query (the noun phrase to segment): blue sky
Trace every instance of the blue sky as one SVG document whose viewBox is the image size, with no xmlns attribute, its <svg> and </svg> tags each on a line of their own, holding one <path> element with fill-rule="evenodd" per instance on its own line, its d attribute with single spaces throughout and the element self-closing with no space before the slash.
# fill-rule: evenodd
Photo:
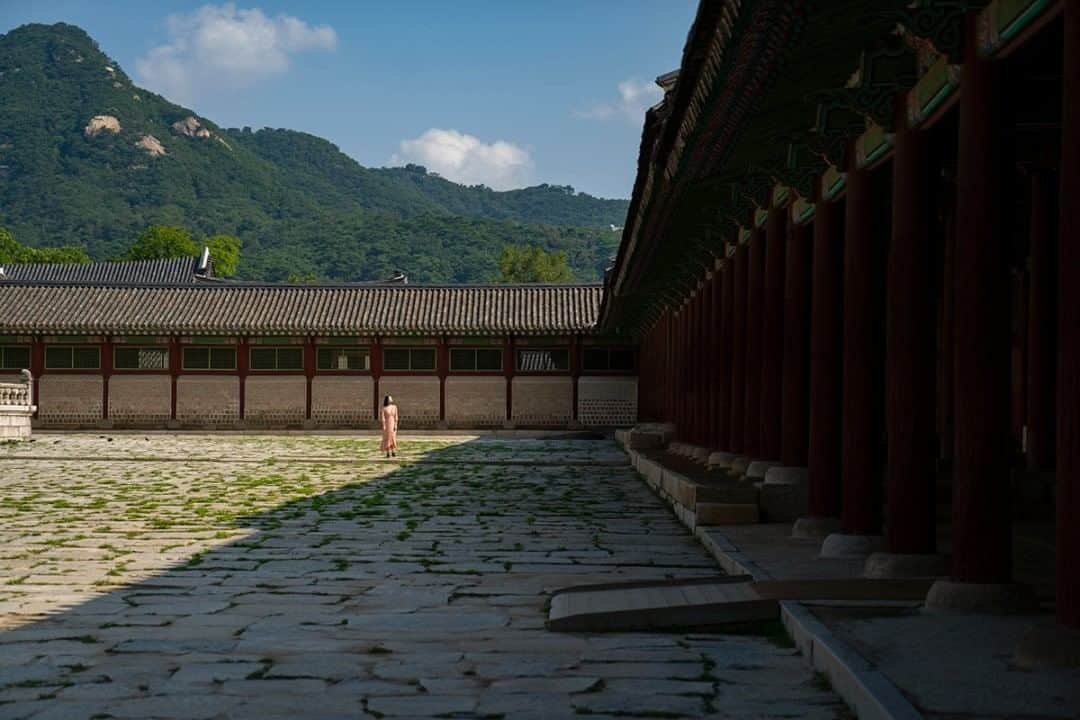
<svg viewBox="0 0 1080 720">
<path fill-rule="evenodd" d="M 418 161 L 454 180 L 506 188 L 543 182 L 562 184 L 605 197 L 627 197 L 631 191 L 644 108 L 659 98 L 651 80 L 676 66 L 697 4 L 695 0 L 486 0 L 355 2 L 261 0 L 237 4 L 134 0 L 0 0 L 0 33 L 27 22 L 69 22 L 83 27 L 136 81 L 224 126 L 287 127 L 326 137 L 368 167 Z"/>
</svg>

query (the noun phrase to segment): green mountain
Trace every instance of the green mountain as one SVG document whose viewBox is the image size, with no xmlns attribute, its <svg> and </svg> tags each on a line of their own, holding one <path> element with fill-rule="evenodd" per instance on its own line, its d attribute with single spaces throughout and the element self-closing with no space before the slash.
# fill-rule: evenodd
<svg viewBox="0 0 1080 720">
<path fill-rule="evenodd" d="M 620 238 L 609 226 L 623 224 L 628 202 L 595 198 L 567 187 L 546 185 L 504 192 L 455 184 L 418 166 L 374 169 L 361 166 L 328 141 L 304 133 L 277 129 L 227 129 L 136 85 L 81 29 L 70 25 L 25 25 L 0 36 L 0 226 L 7 227 L 19 242 L 36 247 L 80 245 L 95 259 L 119 257 L 149 223 L 185 225 L 196 234 L 233 233 L 244 243 L 239 277 L 279 280 L 293 273 L 342 280 L 379 279 L 400 268 L 418 282 L 486 281 L 498 274 L 498 255 L 506 244 L 533 245 L 565 252 L 578 279 L 597 280 Z"/>
</svg>

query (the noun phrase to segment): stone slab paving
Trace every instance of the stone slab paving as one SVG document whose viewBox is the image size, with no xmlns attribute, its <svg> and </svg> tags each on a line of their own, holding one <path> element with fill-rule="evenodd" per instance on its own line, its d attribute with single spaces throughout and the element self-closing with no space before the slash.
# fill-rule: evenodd
<svg viewBox="0 0 1080 720">
<path fill-rule="evenodd" d="M 400 464 L 380 462 L 375 439 L 324 436 L 39 434 L 35 443 L 0 449 L 0 718 L 153 718 L 572 717 L 839 717 L 846 713 L 838 698 L 815 680 L 794 649 L 763 637 L 707 634 L 556 634 L 543 628 L 550 592 L 572 584 L 716 575 L 714 562 L 631 470 L 614 444 L 607 441 L 454 437 L 405 440 Z"/>
</svg>

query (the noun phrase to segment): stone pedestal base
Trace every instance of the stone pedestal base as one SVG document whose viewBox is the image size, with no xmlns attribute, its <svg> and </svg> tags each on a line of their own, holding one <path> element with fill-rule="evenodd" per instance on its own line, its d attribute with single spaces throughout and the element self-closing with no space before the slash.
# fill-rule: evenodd
<svg viewBox="0 0 1080 720">
<path fill-rule="evenodd" d="M 716 451 L 709 455 L 707 463 L 709 469 L 727 469 L 731 467 L 736 458 L 734 454 L 720 451 Z"/>
<path fill-rule="evenodd" d="M 939 579 L 932 585 L 926 599 L 925 608 L 927 612 L 942 613 L 1003 615 L 1031 613 L 1038 610 L 1038 601 L 1030 587 L 1018 583 L 996 584 L 967 583 L 946 579 Z"/>
<path fill-rule="evenodd" d="M 1080 667 L 1080 630 L 1049 622 L 1032 627 L 1019 642 L 1014 655 L 1015 664 L 1024 669 Z"/>
<path fill-rule="evenodd" d="M 801 517 L 794 522 L 790 538 L 801 540 L 808 540 L 820 542 L 830 535 L 839 532 L 841 528 L 840 518 L 824 517 Z"/>
<path fill-rule="evenodd" d="M 900 578 L 935 578 L 947 576 L 949 568 L 949 561 L 947 557 L 936 554 L 905 554 L 882 552 L 876 552 L 867 557 L 864 569 L 863 576 L 867 578 L 885 579 Z"/>
<path fill-rule="evenodd" d="M 820 557 L 828 559 L 844 559 L 863 558 L 873 553 L 882 551 L 885 546 L 884 536 L 878 535 L 855 535 L 840 533 L 835 533 L 826 537 L 821 548 Z"/>
<path fill-rule="evenodd" d="M 691 459 L 704 465 L 707 464 L 710 454 L 710 450 L 707 448 L 699 446 L 690 446 L 688 455 Z"/>
<path fill-rule="evenodd" d="M 760 501 L 762 512 L 769 522 L 783 522 L 792 521 L 805 515 L 808 510 L 808 469 L 803 467 L 775 466 L 767 470 L 760 488 Z"/>
<path fill-rule="evenodd" d="M 731 472 L 738 475 L 744 475 L 746 472 L 748 467 L 752 461 L 748 457 L 739 455 L 734 458 L 730 467 Z"/>
<path fill-rule="evenodd" d="M 768 471 L 772 468 L 779 466 L 778 462 L 754 460 L 750 462 L 745 472 L 747 479 L 764 480 Z"/>
<path fill-rule="evenodd" d="M 768 469 L 764 476 L 764 481 L 766 485 L 808 485 L 808 468 L 804 467 L 787 466 L 777 465 Z"/>
</svg>

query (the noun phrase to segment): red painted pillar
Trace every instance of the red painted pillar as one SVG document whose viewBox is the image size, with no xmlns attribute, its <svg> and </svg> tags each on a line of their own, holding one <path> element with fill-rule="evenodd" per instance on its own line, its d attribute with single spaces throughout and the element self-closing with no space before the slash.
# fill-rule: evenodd
<svg viewBox="0 0 1080 720">
<path fill-rule="evenodd" d="M 242 337 L 238 339 L 237 354 L 237 363 L 236 374 L 238 378 L 239 391 L 239 420 L 243 421 L 245 419 L 246 407 L 246 380 L 249 373 L 250 364 L 249 341 L 248 337 Z"/>
<path fill-rule="evenodd" d="M 436 371 L 439 381 L 439 423 L 446 423 L 446 400 L 445 385 L 449 370 L 449 351 L 446 337 L 438 337 L 436 351 Z M 573 379 L 573 396 L 572 419 L 576 421 L 577 417 L 577 384 L 575 375 Z M 572 342 L 569 354 L 569 360 L 572 373 L 576 372 L 576 342 Z"/>
<path fill-rule="evenodd" d="M 383 362 L 383 347 L 380 337 L 374 337 L 371 349 L 371 370 L 373 382 L 373 390 L 372 421 L 378 420 L 380 411 L 381 401 L 379 382 L 382 374 Z"/>
<path fill-rule="evenodd" d="M 1055 332 L 1055 290 L 1056 286 L 1053 227 L 1056 223 L 1053 212 L 1054 202 L 1050 174 L 1044 170 L 1035 170 L 1030 178 L 1029 270 L 1029 291 L 1027 337 L 1027 424 L 1026 453 L 1027 467 L 1032 470 L 1051 470 L 1054 466 L 1055 397 L 1054 392 L 1056 365 Z"/>
<path fill-rule="evenodd" d="M 781 463 L 789 467 L 806 467 L 809 440 L 808 419 L 810 358 L 810 313 L 811 297 L 812 231 L 809 225 L 792 225 L 787 245 L 784 298 L 784 336 L 781 438 Z"/>
<path fill-rule="evenodd" d="M 1011 580 L 1010 451 L 1010 308 L 1009 247 L 1005 235 L 1002 209 L 1006 200 L 1001 156 L 1004 139 L 1000 127 L 1002 109 L 996 67 L 978 53 L 974 14 L 968 15 L 963 67 L 963 88 L 959 102 L 957 226 L 955 269 L 955 448 L 952 575 L 963 583 L 1005 583 Z"/>
<path fill-rule="evenodd" d="M 717 404 L 715 413 L 717 422 L 716 446 L 723 451 L 731 451 L 731 367 L 734 351 L 732 344 L 732 329 L 731 310 L 733 290 L 733 260 L 727 257 L 719 271 L 719 330 L 716 356 L 717 376 Z"/>
<path fill-rule="evenodd" d="M 701 343 L 697 352 L 701 357 L 701 383 L 702 387 L 701 406 L 701 446 L 706 447 L 713 447 L 713 364 L 717 361 L 713 346 L 716 339 L 716 333 L 713 327 L 715 320 L 713 313 L 713 297 L 716 293 L 716 275 L 710 271 L 706 277 L 701 298 Z"/>
<path fill-rule="evenodd" d="M 516 367 L 516 353 L 515 340 L 513 336 L 510 336 L 505 339 L 504 350 L 504 375 L 506 383 L 505 390 L 506 403 L 505 414 L 505 422 L 510 423 L 513 417 L 513 379 Z"/>
<path fill-rule="evenodd" d="M 35 411 L 34 417 L 36 418 L 40 412 L 40 377 L 45 372 L 44 359 L 44 342 L 42 336 L 35 336 L 31 345 L 30 369 L 33 378 L 32 399 L 34 405 L 39 409 Z"/>
<path fill-rule="evenodd" d="M 743 433 L 743 453 L 752 459 L 760 459 L 760 425 L 762 361 L 763 297 L 766 234 L 756 227 L 750 239 L 747 272 L 745 384 L 745 409 Z"/>
<path fill-rule="evenodd" d="M 180 343 L 179 338 L 175 336 L 170 336 L 169 341 L 169 369 L 171 390 L 170 407 L 170 420 L 175 422 L 177 418 L 178 379 L 182 369 L 182 349 Z"/>
<path fill-rule="evenodd" d="M 1062 123 L 1062 142 L 1058 271 L 1058 328 L 1057 509 L 1057 579 L 1056 607 L 1059 621 L 1073 628 L 1080 628 L 1080 523 L 1075 522 L 1080 510 L 1080 285 L 1075 276 L 1076 268 L 1080 267 L 1080 215 L 1069 203 L 1080 196 L 1080 58 L 1080 9 L 1076 2 L 1069 2 L 1064 9 L 1065 40 L 1064 45 L 1064 97 Z"/>
<path fill-rule="evenodd" d="M 104 336 L 100 351 L 101 355 L 100 362 L 100 369 L 102 377 L 102 420 L 109 420 L 109 385 L 113 370 L 113 351 L 114 345 L 111 336 Z"/>
<path fill-rule="evenodd" d="M 923 132 L 907 127 L 904 102 L 899 102 L 893 166 L 893 236 L 888 248 L 887 273 L 886 328 L 887 521 L 888 550 L 905 554 L 932 553 L 936 550 L 935 449 L 935 292 L 930 205 L 931 172 L 927 140 Z"/>
<path fill-rule="evenodd" d="M 306 404 L 305 419 L 309 422 L 312 418 L 312 385 L 315 374 L 317 358 L 314 337 L 308 336 L 305 340 L 303 348 L 303 352 L 304 356 L 303 361 L 306 384 Z"/>
<path fill-rule="evenodd" d="M 691 443 L 700 444 L 700 395 L 701 391 L 699 374 L 700 356 L 698 351 L 700 346 L 701 289 L 699 285 L 691 298 L 688 311 L 688 332 L 686 348 L 688 373 L 687 392 L 687 408 L 690 432 L 688 438 Z"/>
<path fill-rule="evenodd" d="M 766 228 L 766 240 L 762 309 L 761 372 L 759 422 L 760 426 L 759 459 L 778 462 L 781 458 L 783 401 L 782 397 L 784 352 L 784 316 L 785 270 L 789 213 L 786 208 L 774 207 L 769 210 Z"/>
<path fill-rule="evenodd" d="M 884 240 L 873 236 L 873 196 L 869 172 L 856 168 L 855 151 L 848 153 L 852 159 L 848 170 L 844 251 L 843 358 L 841 449 L 842 457 L 842 532 L 852 535 L 879 535 L 881 530 L 881 498 L 876 465 L 880 425 L 875 394 L 879 392 L 881 379 L 877 374 L 878 335 L 881 319 L 876 311 L 878 274 L 875 259 L 875 244 Z"/>
<path fill-rule="evenodd" d="M 729 391 L 731 399 L 729 417 L 729 441 L 730 451 L 734 453 L 744 453 L 746 380 L 746 312 L 748 257 L 749 249 L 741 244 L 736 246 L 732 261 L 732 293 L 730 319 L 730 329 L 731 343 L 727 351 L 731 354 Z"/>
<path fill-rule="evenodd" d="M 809 494 L 809 516 L 819 518 L 838 518 L 841 510 L 841 449 L 843 313 L 843 227 L 837 205 L 820 198 L 816 204 L 813 239 L 810 358 L 810 403 L 808 460 Z"/>
<path fill-rule="evenodd" d="M 715 449 L 717 430 L 716 424 L 717 390 L 717 363 L 719 328 L 719 315 L 717 305 L 719 278 L 715 265 L 707 280 L 705 301 L 706 305 L 706 314 L 704 346 L 705 350 L 703 376 L 705 380 L 706 390 L 704 409 L 705 419 L 704 446 Z"/>
</svg>

